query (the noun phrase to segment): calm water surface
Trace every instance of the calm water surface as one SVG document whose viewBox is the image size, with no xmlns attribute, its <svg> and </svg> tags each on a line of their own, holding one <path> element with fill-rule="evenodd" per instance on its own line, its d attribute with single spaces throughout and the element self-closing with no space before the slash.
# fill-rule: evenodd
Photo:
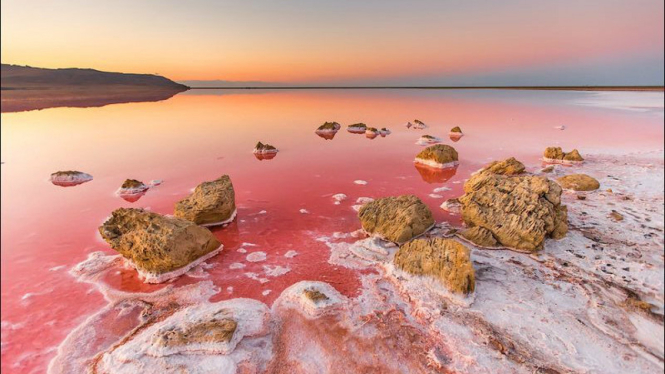
<svg viewBox="0 0 665 374">
<path fill-rule="evenodd" d="M 222 290 L 213 300 L 237 297 L 253 297 L 270 304 L 284 288 L 300 280 L 323 280 L 349 296 L 356 295 L 359 286 L 356 272 L 328 264 L 329 250 L 317 238 L 337 232 L 349 232 L 360 228 L 353 206 L 357 198 L 416 193 L 433 210 L 436 219 L 459 223 L 438 207 L 447 198 L 460 196 L 463 181 L 488 161 L 515 156 L 533 169 L 540 166 L 539 158 L 546 146 L 558 145 L 567 150 L 578 148 L 583 153 L 622 153 L 663 149 L 663 93 L 610 93 L 509 91 L 372 90 L 262 91 L 189 91 L 162 102 L 114 105 L 98 108 L 65 108 L 2 114 L 2 372 L 24 373 L 43 372 L 67 333 L 107 303 L 91 285 L 77 282 L 67 271 L 95 251 L 113 252 L 97 235 L 97 227 L 118 207 L 140 207 L 166 214 L 199 183 L 229 173 L 235 187 L 239 218 L 230 226 L 213 230 L 226 248 L 210 262 L 209 278 Z M 412 161 L 422 147 L 414 143 L 423 134 L 438 136 L 459 151 L 459 168 L 443 172 L 416 169 Z M 126 178 L 164 181 L 135 202 L 127 202 L 113 193 Z M 150 292 L 164 286 L 142 284 L 133 270 L 119 269 L 105 281 L 116 290 Z M 92 174 L 94 181 L 65 189 L 47 181 L 52 172 L 72 169 Z M 372 139 L 346 132 L 346 125 L 358 122 L 391 129 L 392 135 Z M 275 145 L 281 152 L 272 160 L 257 160 L 251 151 L 257 140 Z M 263 284 L 248 277 L 246 272 L 265 277 L 263 265 L 280 265 L 292 270 Z M 344 126 L 332 140 L 319 137 L 313 131 L 325 121 L 338 121 Z M 418 118 L 431 126 L 425 130 L 406 129 L 405 122 Z M 452 126 L 460 126 L 466 135 L 456 143 L 446 136 Z M 257 263 L 244 260 L 253 251 L 267 252 L 267 261 Z M 185 275 L 175 282 L 175 286 L 201 281 Z M 332 194 L 348 194 L 348 199 L 335 206 Z M 234 261 L 246 264 L 244 269 L 228 269 Z M 434 188 L 446 186 L 449 190 L 432 195 Z M 299 255 L 290 259 L 283 255 L 293 249 Z M 238 252 L 245 242 L 257 245 L 245 247 L 249 253 Z M 564 132 L 553 128 L 565 124 Z"/>
</svg>

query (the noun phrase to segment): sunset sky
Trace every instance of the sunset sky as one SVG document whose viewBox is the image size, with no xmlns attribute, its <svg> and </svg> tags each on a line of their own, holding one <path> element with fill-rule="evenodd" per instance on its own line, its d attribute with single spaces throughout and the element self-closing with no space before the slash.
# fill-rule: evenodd
<svg viewBox="0 0 665 374">
<path fill-rule="evenodd" d="M 157 73 L 178 81 L 195 80 L 256 81 L 280 83 L 434 85 L 539 85 L 608 84 L 663 85 L 664 8 L 662 0 L 617 1 L 613 0 L 557 1 L 512 0 L 504 1 L 271 1 L 148 1 L 126 0 L 102 1 L 2 0 L 2 62 L 43 67 L 88 67 L 109 71 Z"/>
</svg>

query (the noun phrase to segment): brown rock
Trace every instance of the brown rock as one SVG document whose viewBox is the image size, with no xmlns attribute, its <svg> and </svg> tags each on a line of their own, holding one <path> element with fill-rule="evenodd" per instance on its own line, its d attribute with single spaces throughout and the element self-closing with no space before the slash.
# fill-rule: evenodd
<svg viewBox="0 0 665 374">
<path fill-rule="evenodd" d="M 102 237 L 110 246 L 133 264 L 140 272 L 158 276 L 184 267 L 203 256 L 218 249 L 221 244 L 212 234 L 209 230 L 198 226 L 187 220 L 167 217 L 140 209 L 121 208 L 114 211 L 111 217 L 98 228 Z"/>
<path fill-rule="evenodd" d="M 599 182 L 595 179 L 585 174 L 572 174 L 561 177 L 557 179 L 558 183 L 564 188 L 576 191 L 591 191 L 596 190 L 600 188 Z"/>
<path fill-rule="evenodd" d="M 615 210 L 612 210 L 612 211 L 609 216 L 612 219 L 616 222 L 622 221 L 624 220 L 624 216 Z"/>
<path fill-rule="evenodd" d="M 302 292 L 306 297 L 315 303 L 317 303 L 320 301 L 324 301 L 329 299 L 328 296 L 317 290 L 311 289 L 306 289 Z"/>
<path fill-rule="evenodd" d="M 455 240 L 439 238 L 432 238 L 428 239 L 416 239 L 401 246 L 395 255 L 394 262 L 396 267 L 411 274 L 431 276 L 438 280 L 452 292 L 466 294 L 473 292 L 475 288 L 475 273 L 471 262 L 469 249 Z"/>
<path fill-rule="evenodd" d="M 404 195 L 397 197 L 388 197 L 375 200 L 364 205 L 360 209 L 358 215 L 364 230 L 369 233 L 378 235 L 387 240 L 398 243 L 403 243 L 425 232 L 434 225 L 434 220 L 431 212 L 427 206 L 417 197 L 413 195 Z"/>
<path fill-rule="evenodd" d="M 432 164 L 433 167 L 435 164 L 442 165 L 457 162 L 458 160 L 458 154 L 456 150 L 452 147 L 447 145 L 440 144 L 436 144 L 428 147 L 421 151 L 416 157 L 416 161 L 428 164 Z"/>
<path fill-rule="evenodd" d="M 543 155 L 543 157 L 547 159 L 558 160 L 562 160 L 564 156 L 564 152 L 562 151 L 561 147 L 547 147 Z"/>
<path fill-rule="evenodd" d="M 510 176 L 517 175 L 521 174 L 525 172 L 525 168 L 524 164 L 517 160 L 513 157 L 502 161 L 495 161 L 486 166 L 483 170 L 495 174 Z"/>
<path fill-rule="evenodd" d="M 580 162 L 584 161 L 584 160 L 577 149 L 572 150 L 572 151 L 567 153 L 562 151 L 562 147 L 548 147 L 544 152 L 543 156 L 546 160 L 553 161 L 564 161 L 573 163 L 576 162 Z"/>
<path fill-rule="evenodd" d="M 450 130 L 450 133 L 462 134 L 462 131 L 460 127 L 458 126 L 455 127 Z"/>
<path fill-rule="evenodd" d="M 201 343 L 207 343 L 228 342 L 232 339 L 237 327 L 237 322 L 229 318 L 222 318 L 220 319 L 213 319 L 179 327 L 170 330 L 162 331 L 155 337 L 154 341 L 158 346 L 167 347 L 175 347 Z"/>
<path fill-rule="evenodd" d="M 148 189 L 148 186 L 143 183 L 143 182 L 133 179 L 128 179 L 123 182 L 124 183 L 120 186 L 121 190 L 143 190 Z"/>
<path fill-rule="evenodd" d="M 469 228 L 480 227 L 490 232 L 500 245 L 522 251 L 532 252 L 542 248 L 546 238 L 562 238 L 567 233 L 567 208 L 561 205 L 561 188 L 555 183 L 544 177 L 540 176 L 513 174 L 520 171 L 521 167 L 512 168 L 496 167 L 503 164 L 518 165 L 519 161 L 507 160 L 501 163 L 493 163 L 473 176 L 464 185 L 465 195 L 459 198 L 462 205 L 462 218 Z M 473 232 L 466 233 L 471 241 L 475 238 L 483 241 L 478 245 L 485 246 L 487 235 L 479 235 L 483 231 Z M 493 173 L 493 169 L 497 171 L 506 175 Z"/>
<path fill-rule="evenodd" d="M 489 248 L 501 246 L 494 236 L 493 236 L 492 232 L 482 227 L 477 226 L 465 230 L 461 232 L 462 237 L 468 240 L 481 247 L 485 247 Z"/>
<path fill-rule="evenodd" d="M 584 161 L 584 160 L 576 148 L 570 152 L 565 154 L 563 158 L 564 161 L 569 161 L 580 162 Z"/>
<path fill-rule="evenodd" d="M 540 171 L 543 173 L 552 173 L 554 170 L 554 166 L 548 166 L 544 168 Z"/>
<path fill-rule="evenodd" d="M 235 199 L 235 195 L 232 183 L 228 175 L 225 175 L 213 181 L 204 182 L 197 186 L 192 194 L 175 205 L 174 216 L 189 220 L 197 224 L 204 225 L 212 225 L 225 223 L 232 219 L 236 212 Z"/>
</svg>

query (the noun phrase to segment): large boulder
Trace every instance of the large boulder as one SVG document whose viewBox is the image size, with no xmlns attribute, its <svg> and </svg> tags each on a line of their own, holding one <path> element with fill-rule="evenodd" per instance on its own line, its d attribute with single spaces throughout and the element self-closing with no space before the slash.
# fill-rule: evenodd
<svg viewBox="0 0 665 374">
<path fill-rule="evenodd" d="M 235 195 L 232 183 L 228 175 L 225 175 L 213 181 L 203 182 L 195 188 L 193 193 L 186 198 L 176 203 L 174 213 L 176 217 L 186 219 L 200 225 L 209 226 L 228 223 L 234 219 L 236 214 Z"/>
<path fill-rule="evenodd" d="M 421 151 L 415 158 L 414 162 L 437 168 L 443 168 L 456 166 L 458 162 L 458 153 L 454 148 L 448 145 L 441 144 L 437 144 L 428 147 Z"/>
<path fill-rule="evenodd" d="M 452 292 L 466 294 L 473 292 L 475 287 L 475 273 L 471 262 L 469 249 L 455 240 L 440 238 L 432 238 L 428 239 L 415 239 L 401 246 L 395 255 L 394 262 L 396 267 L 411 274 L 429 276 L 436 278 Z"/>
<path fill-rule="evenodd" d="M 517 160 L 510 159 L 497 163 L 493 163 L 477 173 L 464 184 L 465 195 L 459 198 L 462 205 L 462 218 L 469 228 L 479 227 L 480 229 L 463 233 L 464 237 L 481 246 L 493 246 L 494 241 L 489 236 L 490 232 L 498 246 L 509 247 L 520 251 L 531 252 L 542 248 L 546 238 L 562 238 L 567 233 L 567 208 L 561 205 L 561 187 L 545 177 L 516 173 L 522 168 Z"/>
<path fill-rule="evenodd" d="M 585 174 L 571 174 L 558 178 L 557 181 L 563 188 L 572 190 L 577 191 L 591 191 L 596 190 L 600 188 L 600 183 L 595 179 Z"/>
<path fill-rule="evenodd" d="M 388 197 L 375 200 L 366 204 L 361 207 L 358 214 L 363 228 L 368 233 L 377 235 L 387 240 L 397 243 L 403 243 L 415 237 L 424 233 L 434 225 L 434 221 L 430 209 L 417 197 L 413 195 L 404 195 L 397 197 Z"/>
<path fill-rule="evenodd" d="M 187 220 L 167 217 L 141 209 L 121 208 L 114 211 L 111 217 L 99 227 L 99 232 L 104 240 L 134 266 L 148 283 L 159 283 L 178 276 L 182 274 L 198 263 L 216 254 L 221 248 L 221 244 L 208 229 L 200 227 Z"/>
</svg>

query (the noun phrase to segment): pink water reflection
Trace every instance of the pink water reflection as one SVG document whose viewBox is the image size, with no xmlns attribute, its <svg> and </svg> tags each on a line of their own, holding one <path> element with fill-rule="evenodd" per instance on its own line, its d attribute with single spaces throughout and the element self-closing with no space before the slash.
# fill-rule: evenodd
<svg viewBox="0 0 665 374">
<path fill-rule="evenodd" d="M 567 149 L 578 148 L 582 153 L 639 151 L 663 148 L 662 111 L 655 113 L 576 105 L 585 93 L 574 92 L 438 91 L 335 91 L 230 92 L 183 93 L 163 102 L 118 105 L 86 109 L 61 108 L 30 112 L 2 114 L 2 366 L 12 372 L 43 372 L 56 347 L 73 328 L 106 303 L 89 285 L 76 283 L 66 271 L 94 251 L 114 252 L 98 238 L 97 228 L 116 207 L 144 207 L 163 214 L 172 213 L 173 205 L 199 183 L 229 173 L 236 189 L 238 219 L 228 227 L 212 230 L 224 244 L 224 252 L 210 261 L 209 277 L 222 291 L 213 298 L 252 297 L 270 304 L 284 288 L 302 279 L 326 281 L 346 295 L 356 295 L 359 279 L 354 271 L 328 265 L 328 248 L 316 238 L 338 231 L 347 233 L 360 227 L 352 207 L 357 198 L 416 193 L 431 208 L 437 220 L 458 220 L 438 208 L 442 200 L 460 195 L 463 181 L 474 171 L 491 160 L 514 156 L 535 169 L 545 146 L 557 145 Z M 452 124 L 464 126 L 464 140 L 453 144 L 460 154 L 460 167 L 446 171 L 429 171 L 414 167 L 413 158 L 423 148 L 413 143 L 424 133 L 444 138 Z M 330 118 L 345 125 L 361 122 L 392 129 L 392 135 L 372 141 L 341 130 L 330 142 L 311 135 L 317 124 Z M 164 179 L 164 183 L 135 202 L 124 201 L 113 194 L 119 184 L 130 175 L 141 180 Z M 142 284 L 132 270 L 118 269 L 105 280 L 112 287 L 129 292 L 149 292 L 164 286 Z M 75 188 L 58 188 L 46 180 L 53 171 L 71 169 L 85 170 L 96 178 Z M 261 139 L 280 148 L 279 156 L 267 162 L 257 162 L 250 149 Z M 264 265 L 289 267 L 291 271 L 264 284 L 248 277 L 245 273 L 264 273 Z M 431 126 L 426 130 L 406 129 L 402 124 L 415 117 Z M 249 263 L 244 258 L 253 251 L 267 252 L 266 262 Z M 340 192 L 349 196 L 339 205 L 334 205 L 331 196 Z M 183 276 L 174 285 L 200 282 L 199 278 Z M 429 196 L 434 188 L 444 186 L 452 189 L 439 193 L 443 198 Z M 245 269 L 229 269 L 233 262 L 245 263 Z M 283 255 L 292 250 L 299 254 L 289 259 Z M 369 182 L 365 186 L 353 183 L 358 179 Z M 553 129 L 565 123 L 566 131 Z"/>
</svg>

